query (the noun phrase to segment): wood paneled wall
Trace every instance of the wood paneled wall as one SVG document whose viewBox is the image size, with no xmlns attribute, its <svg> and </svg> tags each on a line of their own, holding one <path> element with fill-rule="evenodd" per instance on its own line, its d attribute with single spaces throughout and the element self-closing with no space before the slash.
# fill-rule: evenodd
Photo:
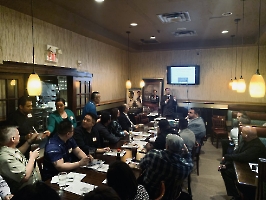
<svg viewBox="0 0 266 200">
<path fill-rule="evenodd" d="M 231 102 L 241 102 L 266 103 L 266 98 L 255 99 L 250 97 L 248 93 L 248 86 L 245 94 L 239 94 L 228 89 L 228 83 L 231 77 L 234 78 L 235 74 L 235 48 L 216 48 L 214 49 L 180 50 L 130 53 L 130 77 L 133 88 L 139 88 L 139 81 L 143 78 L 164 78 L 164 86 L 171 88 L 178 99 L 189 100 Z M 117 48 L 95 40 L 88 38 L 34 18 L 34 32 L 35 54 L 36 63 L 43 64 L 54 65 L 45 61 L 47 44 L 58 47 L 62 50 L 63 54 L 59 56 L 58 66 L 62 66 L 76 68 L 81 71 L 85 71 L 93 73 L 93 82 L 92 89 L 100 91 L 102 95 L 102 101 L 106 101 L 125 98 L 125 82 L 128 76 L 127 67 L 127 52 Z M 31 20 L 29 16 L 25 15 L 2 6 L 0 6 L 0 61 L 5 60 L 24 62 L 32 62 Z M 200 86 L 174 86 L 166 84 L 166 66 L 171 65 L 186 65 L 189 64 L 196 64 L 201 66 Z M 238 63 L 236 71 L 237 78 L 240 78 L 240 65 L 241 61 L 240 57 L 243 48 L 243 66 L 242 75 L 248 84 L 257 67 L 257 46 L 250 47 L 238 48 Z M 260 71 L 266 81 L 266 48 L 261 46 Z M 83 61 L 81 66 L 77 66 L 77 60 Z"/>
<path fill-rule="evenodd" d="M 59 56 L 59 62 L 55 65 L 66 67 L 76 68 L 80 71 L 84 71 L 93 73 L 93 79 L 92 90 L 101 92 L 102 96 L 101 101 L 107 101 L 113 99 L 118 99 L 125 98 L 126 89 L 125 88 L 125 84 L 127 77 L 127 52 L 117 48 L 98 41 L 80 35 L 75 33 L 50 24 L 34 18 L 34 34 L 35 56 L 35 63 L 41 64 L 54 65 L 53 63 L 46 62 L 46 45 L 48 44 L 60 48 L 63 54 Z M 32 63 L 32 48 L 31 25 L 31 17 L 20 13 L 2 6 L 0 6 L 0 63 L 4 60 L 8 60 L 21 62 Z M 78 66 L 77 62 L 79 59 L 82 63 L 82 66 Z"/>
<path fill-rule="evenodd" d="M 233 80 L 235 76 L 236 56 L 236 48 L 222 48 L 208 49 L 190 50 L 162 51 L 152 52 L 132 53 L 130 58 L 131 68 L 131 77 L 133 87 L 139 87 L 139 83 L 142 78 L 164 78 L 164 87 L 168 87 L 172 89 L 173 94 L 177 96 L 178 99 L 187 100 L 230 102 L 241 102 L 266 103 L 266 97 L 262 98 L 251 98 L 248 91 L 248 85 L 252 76 L 256 72 L 257 66 L 257 46 L 248 46 L 250 47 L 238 48 L 238 55 L 236 72 L 236 76 L 239 80 L 241 72 L 241 54 L 243 48 L 243 59 L 242 74 L 245 80 L 246 80 L 247 88 L 245 93 L 241 94 L 228 89 L 228 84 L 231 77 L 231 69 Z M 167 85 L 166 66 L 175 65 L 189 65 L 187 64 L 196 65 L 194 64 L 200 65 L 200 85 L 192 86 L 187 86 Z M 260 72 L 266 82 L 266 48 L 264 46 L 260 48 Z"/>
</svg>

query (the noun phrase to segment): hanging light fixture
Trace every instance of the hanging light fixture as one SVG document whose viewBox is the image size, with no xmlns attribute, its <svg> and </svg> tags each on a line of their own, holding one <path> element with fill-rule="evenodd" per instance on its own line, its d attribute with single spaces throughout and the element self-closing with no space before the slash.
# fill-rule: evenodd
<svg viewBox="0 0 266 200">
<path fill-rule="evenodd" d="M 140 88 L 142 88 L 146 85 L 145 84 L 144 80 L 141 80 L 140 83 Z"/>
<path fill-rule="evenodd" d="M 230 90 L 232 90 L 233 79 L 232 79 L 232 67 L 231 67 L 231 78 L 229 82 L 228 86 Z M 233 51 L 233 46 L 234 46 L 234 37 L 235 37 L 235 35 L 231 35 L 231 38 L 232 38 L 232 51 Z M 233 55 L 233 52 L 232 52 L 232 55 Z M 232 58 L 234 57 L 232 56 Z M 234 60 L 232 59 L 232 60 Z"/>
<path fill-rule="evenodd" d="M 242 30 L 242 45 L 241 60 L 241 75 L 239 81 L 238 79 L 237 92 L 240 93 L 244 93 L 246 89 L 246 84 L 244 78 L 242 77 L 242 73 L 243 57 L 243 50 L 244 44 L 243 40 L 244 30 L 245 25 L 244 22 L 244 1 L 246 0 L 242 0 L 243 2 L 243 15 L 242 19 L 243 23 Z"/>
<path fill-rule="evenodd" d="M 129 89 L 131 88 L 131 82 L 129 78 L 129 37 L 130 31 L 125 32 L 128 34 L 128 53 L 127 51 L 128 57 L 128 80 L 126 82 L 126 88 Z"/>
<path fill-rule="evenodd" d="M 235 79 L 233 81 L 232 86 L 232 90 L 235 90 L 236 91 L 238 87 L 238 81 L 236 77 L 236 73 L 237 63 L 237 51 L 238 53 L 237 48 L 237 41 L 236 43 L 236 58 L 235 73 Z M 233 20 L 235 21 L 237 26 L 236 31 L 236 37 L 237 39 L 238 29 L 238 23 L 240 20 L 241 19 L 237 19 Z"/>
<path fill-rule="evenodd" d="M 34 62 L 35 57 L 34 52 L 34 34 L 33 17 L 33 0 L 31 0 L 31 8 L 32 26 L 32 50 L 33 56 L 32 54 L 33 66 L 33 71 L 31 75 L 29 76 L 27 84 L 27 89 L 29 96 L 37 96 L 41 95 L 42 89 L 42 85 L 39 76 L 35 73 L 34 66 L 35 60 Z"/>
<path fill-rule="evenodd" d="M 260 29 L 261 11 L 261 0 L 260 0 L 259 11 L 259 20 L 258 37 L 258 70 L 257 68 L 256 74 L 253 75 L 250 81 L 249 88 L 249 92 L 251 97 L 256 98 L 260 98 L 265 96 L 265 82 L 262 76 L 260 75 L 259 68 L 260 62 L 259 64 L 260 56 L 259 58 L 260 50 Z"/>
</svg>

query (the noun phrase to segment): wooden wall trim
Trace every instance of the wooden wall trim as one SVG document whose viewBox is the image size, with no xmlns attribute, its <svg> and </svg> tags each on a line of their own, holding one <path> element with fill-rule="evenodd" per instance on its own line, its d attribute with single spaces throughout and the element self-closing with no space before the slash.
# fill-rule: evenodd
<svg viewBox="0 0 266 200">
<path fill-rule="evenodd" d="M 106 101 L 101 102 L 96 108 L 97 112 L 98 111 L 106 110 L 114 108 L 119 107 L 125 103 L 126 101 L 126 100 L 124 97 L 123 99 L 119 99 Z"/>
</svg>

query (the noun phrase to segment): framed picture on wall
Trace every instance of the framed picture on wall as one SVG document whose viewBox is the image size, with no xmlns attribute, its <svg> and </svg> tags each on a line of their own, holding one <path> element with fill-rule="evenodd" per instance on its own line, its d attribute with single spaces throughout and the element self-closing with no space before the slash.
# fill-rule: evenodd
<svg viewBox="0 0 266 200">
<path fill-rule="evenodd" d="M 163 94 L 163 86 L 164 80 L 162 79 L 143 79 L 145 83 L 145 85 L 143 88 L 143 92 L 142 97 L 143 101 L 142 104 L 143 106 L 147 106 L 149 107 L 151 111 L 158 111 L 158 110 L 160 107 L 160 103 L 161 97 Z"/>
</svg>

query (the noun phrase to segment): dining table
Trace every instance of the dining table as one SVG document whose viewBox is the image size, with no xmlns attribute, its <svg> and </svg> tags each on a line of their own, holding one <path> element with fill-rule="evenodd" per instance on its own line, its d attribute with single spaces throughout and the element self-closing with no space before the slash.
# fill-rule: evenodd
<svg viewBox="0 0 266 200">
<path fill-rule="evenodd" d="M 94 155 L 94 159 L 104 161 L 104 164 L 109 164 L 117 160 L 120 160 L 124 162 L 130 163 L 132 159 L 132 152 L 130 147 L 127 147 L 127 145 L 131 143 L 129 143 L 129 137 L 128 135 L 123 138 L 117 143 L 112 145 L 110 145 L 111 151 L 115 152 L 120 151 L 123 153 L 123 156 L 106 155 L 103 153 L 95 153 Z M 102 182 L 106 179 L 106 172 L 100 172 L 96 170 L 85 167 L 80 167 L 74 170 L 73 171 L 73 172 L 82 174 L 87 175 L 80 181 L 83 182 L 88 183 L 94 185 L 95 187 L 99 186 L 103 186 L 103 187 L 107 186 L 107 184 Z M 48 179 L 50 180 L 45 181 L 46 184 L 55 190 L 59 192 L 61 200 L 72 200 L 76 199 L 79 200 L 83 199 L 83 195 L 78 195 L 74 193 L 63 190 L 64 191 L 60 191 L 59 185 L 56 183 L 51 183 L 52 179 Z M 136 158 L 131 162 L 134 163 L 139 163 L 140 160 L 145 156 L 145 152 L 141 151 L 143 148 L 142 146 L 138 146 L 138 150 L 136 156 Z M 141 170 L 135 164 L 135 167 L 131 165 L 131 168 L 136 178 L 138 178 L 141 173 Z M 126 147 L 125 148 L 122 146 L 126 146 Z"/>
</svg>

